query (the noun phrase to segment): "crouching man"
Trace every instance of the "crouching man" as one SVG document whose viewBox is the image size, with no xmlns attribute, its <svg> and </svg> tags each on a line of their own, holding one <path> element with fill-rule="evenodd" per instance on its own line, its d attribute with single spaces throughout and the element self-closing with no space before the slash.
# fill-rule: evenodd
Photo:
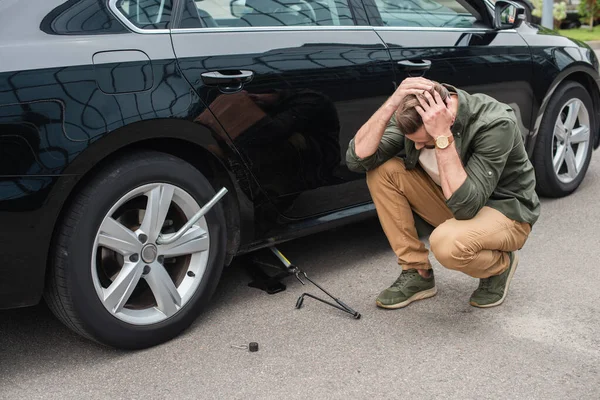
<svg viewBox="0 0 600 400">
<path fill-rule="evenodd" d="M 540 206 L 535 190 L 536 183 L 533 167 L 528 158 L 513 109 L 483 94 L 469 94 L 462 90 L 422 78 L 408 78 L 370 119 L 364 124 L 351 141 L 347 153 L 347 165 L 352 171 L 367 171 L 367 183 L 383 229 L 402 269 L 402 273 L 391 287 L 381 292 L 376 301 L 377 306 L 394 309 L 404 307 L 412 302 L 434 296 L 437 292 L 433 271 L 428 257 L 429 251 L 418 238 L 412 211 L 436 228 L 430 236 L 431 251 L 442 265 L 480 279 L 478 288 L 471 294 L 470 305 L 477 307 L 499 306 L 507 296 L 509 285 L 518 264 L 518 250 L 522 248 L 539 216 Z"/>
</svg>

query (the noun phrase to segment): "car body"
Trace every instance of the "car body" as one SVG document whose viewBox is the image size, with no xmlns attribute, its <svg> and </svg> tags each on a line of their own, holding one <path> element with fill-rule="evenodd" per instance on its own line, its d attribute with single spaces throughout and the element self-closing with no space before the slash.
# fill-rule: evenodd
<svg viewBox="0 0 600 400">
<path fill-rule="evenodd" d="M 598 148 L 598 113 L 600 106 L 598 59 L 589 46 L 554 34 L 550 31 L 526 22 L 494 29 L 494 4 L 478 0 L 444 1 L 414 0 L 411 4 L 427 3 L 442 11 L 419 26 L 418 14 L 393 11 L 380 13 L 383 0 L 351 0 L 343 2 L 281 0 L 284 10 L 269 8 L 269 0 L 248 0 L 235 12 L 238 3 L 146 0 L 33 0 L 28 2 L 5 0 L 0 3 L 0 308 L 26 307 L 40 302 L 55 257 L 70 257 L 68 249 L 57 255 L 58 242 L 68 213 L 72 212 L 76 199 L 110 163 L 142 150 L 174 156 L 201 172 L 216 191 L 225 186 L 229 191 L 222 201 L 225 241 L 221 264 L 229 264 L 235 256 L 305 235 L 376 215 L 363 175 L 346 169 L 344 153 L 351 138 L 405 77 L 419 74 L 473 92 L 485 93 L 512 106 L 516 113 L 528 153 L 533 159 L 536 153 L 544 118 L 555 92 L 567 81 L 583 86 L 591 98 L 588 108 L 589 147 Z M 302 128 L 271 116 L 294 109 L 306 122 Z M 558 196 L 572 192 L 584 177 L 562 186 Z M 297 140 L 291 149 L 314 149 L 290 158 L 290 143 Z M 580 167 L 584 175 L 589 159 L 587 150 Z M 90 209 L 77 218 L 84 219 L 95 212 Z"/>
</svg>

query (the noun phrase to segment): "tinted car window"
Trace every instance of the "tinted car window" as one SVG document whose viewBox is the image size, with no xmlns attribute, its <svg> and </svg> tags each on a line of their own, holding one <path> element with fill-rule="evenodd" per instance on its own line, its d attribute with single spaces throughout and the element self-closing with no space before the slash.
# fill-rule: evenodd
<svg viewBox="0 0 600 400">
<path fill-rule="evenodd" d="M 452 27 L 459 28 L 472 27 L 477 18 L 456 0 L 375 0 L 375 4 L 378 10 L 384 25 L 389 26 L 418 27 Z"/>
<path fill-rule="evenodd" d="M 51 11 L 41 22 L 41 29 L 48 34 L 67 35 L 95 34 L 112 33 L 124 33 L 128 31 L 125 28 L 108 10 L 104 5 L 102 0 L 69 0 Z"/>
<path fill-rule="evenodd" d="M 116 5 L 117 9 L 133 24 L 137 27 L 143 29 L 163 29 L 168 28 L 171 21 L 172 7 L 173 0 L 117 0 Z"/>
<path fill-rule="evenodd" d="M 212 0 L 197 1 L 193 0 L 186 0 L 186 5 L 180 27 L 187 28 L 236 27 L 261 26 L 333 26 L 354 25 L 347 0 Z"/>
</svg>

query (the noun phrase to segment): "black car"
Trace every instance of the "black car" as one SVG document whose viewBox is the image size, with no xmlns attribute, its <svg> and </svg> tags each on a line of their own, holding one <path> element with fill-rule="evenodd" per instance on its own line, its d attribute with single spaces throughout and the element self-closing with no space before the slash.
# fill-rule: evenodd
<svg viewBox="0 0 600 400">
<path fill-rule="evenodd" d="M 523 21 L 523 9 L 512 2 L 473 0 L 6 0 L 1 0 L 0 11 L 0 309 L 38 304 L 43 296 L 57 317 L 72 329 L 100 343 L 123 348 L 141 348 L 169 340 L 188 326 L 209 300 L 224 268 L 234 257 L 304 235 L 375 216 L 364 175 L 347 170 L 344 159 L 349 140 L 405 77 L 420 75 L 473 92 L 487 93 L 515 109 L 529 154 L 535 166 L 540 195 L 559 197 L 573 192 L 583 180 L 594 148 L 599 147 L 599 89 L 598 58 L 588 46 Z M 215 204 L 204 216 L 182 227 L 212 199 Z"/>
</svg>

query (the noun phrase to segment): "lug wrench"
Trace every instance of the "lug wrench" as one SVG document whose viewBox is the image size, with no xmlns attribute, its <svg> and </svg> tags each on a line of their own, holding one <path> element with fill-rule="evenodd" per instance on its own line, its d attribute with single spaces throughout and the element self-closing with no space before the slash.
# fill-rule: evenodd
<svg viewBox="0 0 600 400">
<path fill-rule="evenodd" d="M 174 234 L 170 234 L 164 235 L 160 234 L 156 241 L 157 244 L 161 245 L 165 245 L 173 243 L 182 237 L 199 219 L 209 212 L 212 207 L 225 195 L 228 191 L 224 186 L 220 191 L 199 210 L 189 221 Z"/>
<path fill-rule="evenodd" d="M 332 295 L 319 285 L 308 277 L 306 273 L 293 264 L 276 248 L 273 245 L 270 249 L 274 254 L 284 265 L 289 272 L 295 275 L 302 285 L 306 284 L 299 275 L 303 275 L 305 279 L 309 281 L 328 296 L 334 300 L 337 304 L 333 304 L 332 302 L 322 299 L 309 293 L 303 293 L 297 300 L 295 308 L 298 309 L 302 307 L 305 297 L 309 297 L 331 306 L 352 315 L 356 319 L 360 319 L 362 315 L 337 298 Z"/>
</svg>

